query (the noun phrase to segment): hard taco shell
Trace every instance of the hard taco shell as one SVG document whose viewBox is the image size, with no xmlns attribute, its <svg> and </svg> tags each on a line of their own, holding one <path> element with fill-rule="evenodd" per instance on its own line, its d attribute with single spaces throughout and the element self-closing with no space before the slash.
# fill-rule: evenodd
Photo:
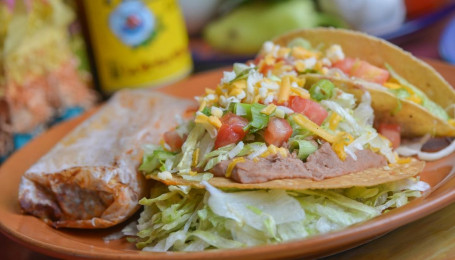
<svg viewBox="0 0 455 260">
<path fill-rule="evenodd" d="M 411 162 L 404 164 L 394 164 L 387 167 L 389 168 L 373 168 L 358 172 L 332 178 L 325 179 L 321 181 L 316 181 L 309 179 L 289 179 L 275 180 L 267 182 L 255 184 L 244 184 L 235 182 L 230 179 L 221 177 L 215 177 L 207 181 L 214 186 L 223 189 L 277 189 L 294 190 L 317 189 L 330 189 L 354 187 L 368 187 L 390 182 L 394 182 L 403 179 L 415 176 L 421 172 L 426 164 L 422 161 L 412 159 Z M 185 180 L 180 176 L 165 180 L 159 179 L 157 175 L 151 174 L 145 177 L 149 179 L 154 179 L 169 185 L 186 185 L 198 188 L 204 188 L 200 182 Z"/>
</svg>

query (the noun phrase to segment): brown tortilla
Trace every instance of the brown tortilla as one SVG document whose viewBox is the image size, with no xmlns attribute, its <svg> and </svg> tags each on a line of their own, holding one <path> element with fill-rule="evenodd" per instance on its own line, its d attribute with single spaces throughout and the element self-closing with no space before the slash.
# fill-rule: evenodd
<svg viewBox="0 0 455 260">
<path fill-rule="evenodd" d="M 309 179 L 291 179 L 275 180 L 267 182 L 255 184 L 246 184 L 238 183 L 226 178 L 220 177 L 215 177 L 207 181 L 213 186 L 224 189 L 275 189 L 294 190 L 317 189 L 326 189 L 345 188 L 357 186 L 362 187 L 367 187 L 395 181 L 415 176 L 421 172 L 425 166 L 425 162 L 412 159 L 411 163 L 403 164 L 395 164 L 388 166 L 390 168 L 374 168 L 363 171 L 332 178 L 325 179 L 321 181 L 316 181 Z M 146 179 L 154 179 L 169 185 L 187 185 L 198 188 L 204 188 L 200 182 L 188 181 L 178 176 L 168 180 L 160 180 L 157 175 L 146 175 Z"/>
<path fill-rule="evenodd" d="M 411 54 L 388 42 L 362 33 L 348 30 L 328 28 L 318 28 L 294 31 L 278 37 L 273 41 L 277 44 L 284 46 L 295 38 L 302 37 L 309 41 L 314 46 L 320 46 L 324 49 L 334 44 L 340 45 L 347 57 L 358 58 L 380 67 L 384 68 L 387 62 L 397 73 L 426 94 L 432 100 L 445 109 L 455 103 L 455 90 L 435 69 Z M 438 136 L 455 136 L 455 127 L 434 116 L 421 106 L 406 100 L 401 101 L 403 108 L 393 116 L 390 112 L 398 106 L 398 101 L 396 97 L 385 90 L 378 90 L 378 84 L 370 83 L 353 83 L 354 85 L 361 84 L 370 91 L 373 97 L 373 107 L 377 112 L 375 113 L 378 117 L 393 123 L 400 123 L 405 130 L 402 135 L 413 137 L 429 133 Z M 350 80 L 340 79 L 335 80 L 347 84 Z M 351 92 L 352 88 L 344 88 L 346 92 Z M 354 93 L 358 96 L 359 92 L 354 89 Z"/>
<path fill-rule="evenodd" d="M 172 97 L 150 90 L 124 90 L 119 92 L 95 114 L 62 139 L 56 146 L 25 172 L 22 178 L 19 190 L 19 201 L 23 211 L 41 218 L 46 222 L 55 227 L 90 228 L 103 228 L 112 226 L 125 220 L 139 208 L 138 200 L 148 192 L 145 184 L 145 180 L 141 173 L 137 172 L 137 167 L 141 161 L 143 144 L 158 144 L 162 133 L 176 125 L 175 115 L 184 113 L 188 108 L 194 106 L 192 101 Z"/>
</svg>

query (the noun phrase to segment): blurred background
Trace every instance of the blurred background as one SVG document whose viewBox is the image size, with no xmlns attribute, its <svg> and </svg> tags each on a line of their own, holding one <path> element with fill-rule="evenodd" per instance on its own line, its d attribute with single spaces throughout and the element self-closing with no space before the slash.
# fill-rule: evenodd
<svg viewBox="0 0 455 260">
<path fill-rule="evenodd" d="M 390 41 L 419 57 L 437 59 L 455 64 L 455 0 L 120 0 L 0 0 L 0 155 L 3 160 L 14 151 L 54 124 L 75 116 L 104 100 L 114 92 L 123 88 L 158 87 L 180 80 L 193 74 L 253 59 L 263 42 L 290 30 L 318 27 L 338 27 L 362 31 Z"/>
</svg>

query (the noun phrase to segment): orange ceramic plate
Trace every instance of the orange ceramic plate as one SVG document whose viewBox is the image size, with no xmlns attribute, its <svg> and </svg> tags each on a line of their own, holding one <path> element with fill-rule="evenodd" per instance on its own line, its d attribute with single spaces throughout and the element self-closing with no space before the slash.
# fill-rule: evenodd
<svg viewBox="0 0 455 260">
<path fill-rule="evenodd" d="M 0 227 L 3 233 L 12 239 L 36 251 L 56 257 L 73 258 L 118 259 L 148 259 L 152 258 L 167 259 L 216 259 L 257 258 L 266 259 L 273 258 L 312 257 L 326 255 L 364 243 L 412 221 L 421 218 L 442 208 L 455 201 L 455 178 L 446 178 L 452 170 L 455 159 L 455 154 L 441 160 L 427 164 L 425 171 L 421 174 L 421 178 L 430 183 L 434 190 L 430 195 L 413 201 L 407 205 L 366 222 L 352 226 L 343 230 L 303 240 L 280 244 L 233 250 L 218 250 L 189 253 L 160 253 L 142 252 L 135 249 L 133 245 L 121 239 L 105 243 L 102 238 L 113 232 L 120 230 L 121 226 L 103 230 L 75 230 L 65 229 L 57 230 L 50 227 L 35 217 L 21 214 L 17 199 L 17 195 L 20 178 L 24 171 L 43 155 L 61 138 L 78 124 L 88 117 L 90 112 L 80 117 L 57 126 L 34 140 L 25 147 L 10 157 L 0 170 Z M 173 85 L 160 89 L 160 91 L 182 97 L 191 97 L 200 93 L 205 87 L 214 86 L 221 76 L 221 71 L 214 71 L 205 74 L 201 74 Z M 453 84 L 455 83 L 455 68 L 441 63 L 432 62 L 433 66 L 437 69 Z"/>
</svg>

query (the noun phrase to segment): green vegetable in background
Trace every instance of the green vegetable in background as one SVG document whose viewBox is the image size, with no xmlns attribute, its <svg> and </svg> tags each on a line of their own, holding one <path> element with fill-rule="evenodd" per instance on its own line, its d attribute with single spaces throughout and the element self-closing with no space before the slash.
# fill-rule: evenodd
<svg viewBox="0 0 455 260">
<path fill-rule="evenodd" d="M 276 36 L 290 30 L 323 26 L 345 27 L 345 23 L 332 16 L 326 14 L 318 13 L 315 8 L 313 1 L 307 0 L 289 0 L 285 1 L 252 1 L 240 6 L 227 15 L 209 24 L 204 33 L 204 38 L 209 44 L 215 48 L 226 52 L 242 54 L 255 54 L 261 47 L 264 42 L 271 39 Z"/>
</svg>

